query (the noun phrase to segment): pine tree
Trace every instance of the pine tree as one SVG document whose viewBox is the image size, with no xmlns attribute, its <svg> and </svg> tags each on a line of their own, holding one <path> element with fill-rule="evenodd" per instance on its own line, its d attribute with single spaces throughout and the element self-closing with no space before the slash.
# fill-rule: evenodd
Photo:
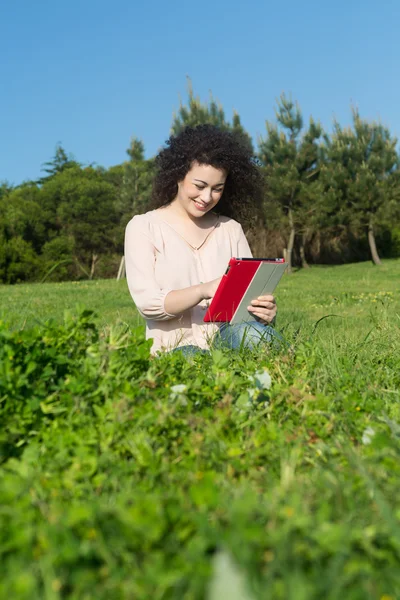
<svg viewBox="0 0 400 600">
<path fill-rule="evenodd" d="M 152 159 L 146 160 L 143 142 L 137 138 L 133 137 L 127 152 L 130 160 L 126 161 L 123 166 L 123 176 L 120 200 L 118 208 L 122 219 L 122 225 L 125 226 L 132 216 L 147 210 L 151 195 L 152 183 L 154 172 L 154 162 Z"/>
<path fill-rule="evenodd" d="M 0 183 L 0 200 L 6 196 L 12 191 L 13 187 L 13 186 L 8 183 L 7 181 L 4 181 Z"/>
<path fill-rule="evenodd" d="M 266 122 L 267 135 L 265 139 L 261 137 L 259 141 L 259 158 L 265 167 L 267 186 L 267 193 L 270 203 L 278 203 L 282 212 L 283 220 L 288 225 L 289 233 L 287 244 L 287 251 L 288 273 L 292 268 L 292 254 L 296 235 L 300 233 L 300 253 L 303 266 L 307 266 L 305 255 L 305 246 L 307 235 L 314 224 L 316 211 L 318 206 L 319 146 L 317 142 L 322 133 L 321 126 L 310 119 L 308 129 L 304 131 L 304 125 L 300 108 L 283 93 L 279 100 L 276 115 L 277 123 Z"/>
<path fill-rule="evenodd" d="M 57 174 L 60 173 L 69 168 L 78 167 L 81 165 L 67 154 L 59 142 L 56 147 L 54 157 L 49 161 L 43 164 L 43 168 L 41 170 L 48 174 L 47 175 L 39 179 L 37 183 L 42 184 L 46 183 L 51 179 Z"/>
<path fill-rule="evenodd" d="M 241 123 L 240 117 L 238 113 L 234 111 L 233 115 L 232 124 L 226 119 L 224 110 L 221 104 L 216 101 L 210 92 L 210 99 L 208 103 L 203 103 L 198 96 L 194 95 L 192 84 L 188 77 L 188 96 L 187 105 L 184 105 L 181 101 L 178 113 L 173 115 L 173 122 L 171 128 L 171 133 L 175 135 L 181 132 L 187 126 L 194 127 L 201 124 L 211 124 L 217 126 L 223 130 L 231 131 L 235 133 L 240 140 L 249 148 L 252 153 L 254 152 L 253 144 L 250 136 L 245 130 Z"/>
<path fill-rule="evenodd" d="M 388 129 L 381 124 L 362 119 L 357 109 L 352 109 L 353 123 L 352 128 L 343 128 L 335 121 L 333 135 L 325 140 L 325 150 L 327 158 L 327 164 L 323 174 L 326 189 L 331 198 L 333 214 L 340 215 L 342 222 L 346 222 L 354 231 L 366 233 L 373 262 L 377 265 L 381 264 L 375 238 L 377 229 L 388 224 L 398 211 L 398 199 L 394 182 L 399 164 L 399 159 L 396 149 L 397 139 L 392 137 Z"/>
</svg>

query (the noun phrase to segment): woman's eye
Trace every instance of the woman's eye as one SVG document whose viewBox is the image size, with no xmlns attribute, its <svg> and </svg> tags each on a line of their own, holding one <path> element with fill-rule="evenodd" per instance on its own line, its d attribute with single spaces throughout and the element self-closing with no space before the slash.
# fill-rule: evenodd
<svg viewBox="0 0 400 600">
<path fill-rule="evenodd" d="M 205 186 L 197 185 L 199 184 L 194 184 L 197 189 L 201 191 L 205 189 Z M 219 188 L 215 189 L 212 189 L 212 192 L 222 193 L 223 189 L 224 188 Z"/>
</svg>

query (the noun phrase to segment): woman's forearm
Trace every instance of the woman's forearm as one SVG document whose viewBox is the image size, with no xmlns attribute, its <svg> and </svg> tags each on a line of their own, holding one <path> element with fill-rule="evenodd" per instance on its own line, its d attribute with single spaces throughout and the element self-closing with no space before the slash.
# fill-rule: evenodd
<svg viewBox="0 0 400 600">
<path fill-rule="evenodd" d="M 204 299 L 203 284 L 199 284 L 197 285 L 179 290 L 174 290 L 168 293 L 164 301 L 164 307 L 167 313 L 177 316 L 200 303 Z"/>
</svg>

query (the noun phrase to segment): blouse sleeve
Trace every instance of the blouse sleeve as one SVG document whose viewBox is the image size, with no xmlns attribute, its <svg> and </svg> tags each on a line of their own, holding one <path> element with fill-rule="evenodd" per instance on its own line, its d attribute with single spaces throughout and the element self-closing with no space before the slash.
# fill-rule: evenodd
<svg viewBox="0 0 400 600">
<path fill-rule="evenodd" d="M 125 261 L 126 275 L 129 291 L 139 312 L 145 319 L 154 320 L 167 320 L 177 317 L 166 312 L 164 305 L 165 298 L 171 289 L 161 289 L 155 279 L 154 272 L 156 256 L 156 250 L 154 245 L 151 241 L 149 227 L 142 216 L 135 216 L 128 224 L 125 231 Z"/>
<path fill-rule="evenodd" d="M 237 254 L 236 256 L 240 258 L 252 258 L 252 253 L 247 240 L 243 231 L 242 226 L 239 223 L 239 228 L 237 246 Z"/>
</svg>

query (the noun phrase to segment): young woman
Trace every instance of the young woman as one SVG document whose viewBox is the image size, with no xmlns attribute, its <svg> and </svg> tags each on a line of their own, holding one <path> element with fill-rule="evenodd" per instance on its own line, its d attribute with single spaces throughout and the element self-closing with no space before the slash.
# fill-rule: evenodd
<svg viewBox="0 0 400 600">
<path fill-rule="evenodd" d="M 259 169 L 249 150 L 234 134 L 210 125 L 200 125 L 193 128 L 187 127 L 182 133 L 171 137 L 156 158 L 156 174 L 153 187 L 152 210 L 144 214 L 134 216 L 127 225 L 125 239 L 126 272 L 129 289 L 137 308 L 146 321 L 146 336 L 153 339 L 152 353 L 179 349 L 187 354 L 208 349 L 215 339 L 234 348 L 243 345 L 253 347 L 264 339 L 270 340 L 275 332 L 269 325 L 276 316 L 276 304 L 273 295 L 255 298 L 249 307 L 249 323 L 237 326 L 203 323 L 205 312 L 232 257 L 252 257 L 251 252 L 241 226 L 235 218 L 249 219 L 260 211 L 262 191 Z"/>
</svg>

